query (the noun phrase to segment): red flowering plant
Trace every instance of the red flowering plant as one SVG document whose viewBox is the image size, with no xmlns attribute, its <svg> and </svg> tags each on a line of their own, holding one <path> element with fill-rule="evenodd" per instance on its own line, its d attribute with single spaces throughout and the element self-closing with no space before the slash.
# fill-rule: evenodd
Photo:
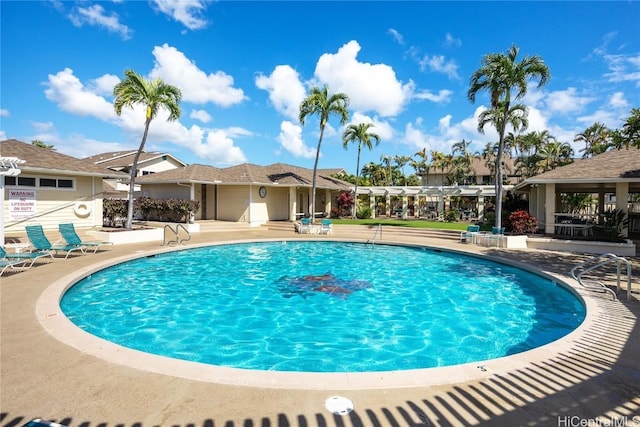
<svg viewBox="0 0 640 427">
<path fill-rule="evenodd" d="M 505 221 L 505 225 L 506 231 L 512 232 L 518 234 L 529 234 L 537 232 L 538 227 L 537 223 L 537 219 L 528 212 L 524 210 L 519 210 L 510 214 Z"/>
</svg>

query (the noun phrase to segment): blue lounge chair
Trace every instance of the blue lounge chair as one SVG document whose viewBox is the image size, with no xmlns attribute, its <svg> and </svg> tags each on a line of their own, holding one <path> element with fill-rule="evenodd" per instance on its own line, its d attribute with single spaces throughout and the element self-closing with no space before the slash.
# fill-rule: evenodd
<svg viewBox="0 0 640 427">
<path fill-rule="evenodd" d="M 83 246 L 85 247 L 85 253 L 89 248 L 93 248 L 93 253 L 96 253 L 98 249 L 102 246 L 113 245 L 113 242 L 101 241 L 84 241 L 80 238 L 75 229 L 74 225 L 71 223 L 66 223 L 62 224 L 59 224 L 59 230 L 63 238 L 68 245 Z"/>
<path fill-rule="evenodd" d="M 461 232 L 460 237 L 460 243 L 466 243 L 470 241 L 473 243 L 476 243 L 478 234 L 480 229 L 480 225 L 468 225 L 466 231 Z"/>
<path fill-rule="evenodd" d="M 48 238 L 47 238 L 41 225 L 25 226 L 28 239 L 34 248 L 39 251 L 52 251 L 56 254 L 62 252 L 66 253 L 65 260 L 73 251 L 78 251 L 82 254 L 84 254 L 85 248 L 84 246 L 72 245 L 52 245 Z"/>
<path fill-rule="evenodd" d="M 321 226 L 319 230 L 319 234 L 328 234 L 332 233 L 332 221 L 329 219 L 323 219 L 321 223 Z"/>
<path fill-rule="evenodd" d="M 303 234 L 307 234 L 311 233 L 311 222 L 310 218 L 302 218 L 298 229 L 298 233 Z"/>
<path fill-rule="evenodd" d="M 0 276 L 2 276 L 7 270 L 11 269 L 22 270 L 26 261 L 22 260 L 18 260 L 0 259 Z"/>
<path fill-rule="evenodd" d="M 32 267 L 36 261 L 43 259 L 47 259 L 48 263 L 53 257 L 53 253 L 49 251 L 35 251 L 23 253 L 7 253 L 4 247 L 0 246 L 0 258 L 4 260 L 15 261 L 23 260 L 26 268 Z"/>
</svg>

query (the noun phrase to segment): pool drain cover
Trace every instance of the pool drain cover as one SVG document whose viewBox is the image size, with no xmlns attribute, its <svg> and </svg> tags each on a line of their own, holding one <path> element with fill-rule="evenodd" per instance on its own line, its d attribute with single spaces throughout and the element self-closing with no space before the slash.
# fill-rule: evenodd
<svg viewBox="0 0 640 427">
<path fill-rule="evenodd" d="M 325 406 L 328 410 L 334 414 L 339 415 L 347 415 L 352 411 L 354 407 L 353 402 L 349 399 L 344 397 L 338 396 L 332 396 L 325 401 Z"/>
</svg>

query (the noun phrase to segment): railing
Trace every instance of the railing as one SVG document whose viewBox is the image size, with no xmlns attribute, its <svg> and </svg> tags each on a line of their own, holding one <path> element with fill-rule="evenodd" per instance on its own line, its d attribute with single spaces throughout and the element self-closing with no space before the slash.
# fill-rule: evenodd
<svg viewBox="0 0 640 427">
<path fill-rule="evenodd" d="M 582 279 L 583 275 L 605 265 L 615 263 L 616 267 L 617 285 L 617 291 L 620 291 L 622 263 L 626 265 L 627 285 L 627 300 L 631 299 L 631 262 L 614 254 L 609 253 L 596 256 L 587 260 L 571 269 L 570 274 L 582 286 L 589 290 L 596 291 L 603 291 L 610 292 L 615 300 L 617 297 L 616 293 L 607 287 L 604 283 L 591 279 Z"/>
<path fill-rule="evenodd" d="M 379 236 L 381 240 L 382 236 L 382 227 L 381 229 L 382 224 L 378 224 L 378 225 L 375 232 L 372 238 L 367 240 L 367 243 L 371 243 L 373 246 L 375 243 L 376 236 L 380 235 Z"/>
<path fill-rule="evenodd" d="M 176 224 L 175 230 L 171 227 L 172 226 L 168 224 L 164 226 L 164 234 L 163 247 L 168 245 L 174 243 L 179 246 L 182 242 L 191 240 L 191 235 L 187 228 L 182 224 Z M 182 228 L 187 234 L 187 238 L 181 239 L 179 237 L 179 229 Z M 175 240 L 171 240 L 167 241 L 167 230 L 170 230 L 174 237 L 175 235 Z"/>
</svg>

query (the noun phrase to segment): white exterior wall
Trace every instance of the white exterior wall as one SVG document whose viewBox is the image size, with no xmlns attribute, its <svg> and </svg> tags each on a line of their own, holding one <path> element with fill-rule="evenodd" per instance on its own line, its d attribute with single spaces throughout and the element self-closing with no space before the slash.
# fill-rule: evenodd
<svg viewBox="0 0 640 427">
<path fill-rule="evenodd" d="M 165 161 L 160 157 L 152 160 L 143 162 L 142 164 L 138 163 L 138 175 L 141 176 L 143 171 L 147 172 L 151 172 L 155 173 L 173 169 L 184 166 L 172 158 L 168 156 Z"/>
<path fill-rule="evenodd" d="M 14 235 L 25 236 L 25 226 L 39 224 L 46 230 L 57 230 L 60 223 L 74 223 L 76 228 L 102 226 L 102 177 L 82 177 L 46 175 L 41 175 L 29 173 L 22 173 L 26 177 L 47 178 L 73 179 L 75 188 L 24 187 L 18 186 L 5 186 L 3 210 L 5 230 L 5 237 L 9 238 Z M 28 219 L 20 220 L 12 219 L 10 209 L 11 201 L 9 197 L 10 190 L 20 190 L 35 191 L 35 214 Z M 76 213 L 76 203 L 83 203 L 88 209 L 87 214 L 80 216 L 81 210 Z"/>
<path fill-rule="evenodd" d="M 217 204 L 218 210 L 216 219 L 225 221 L 249 222 L 249 205 L 250 201 L 249 186 L 217 186 Z M 254 197 L 258 197 L 256 187 Z"/>
</svg>

